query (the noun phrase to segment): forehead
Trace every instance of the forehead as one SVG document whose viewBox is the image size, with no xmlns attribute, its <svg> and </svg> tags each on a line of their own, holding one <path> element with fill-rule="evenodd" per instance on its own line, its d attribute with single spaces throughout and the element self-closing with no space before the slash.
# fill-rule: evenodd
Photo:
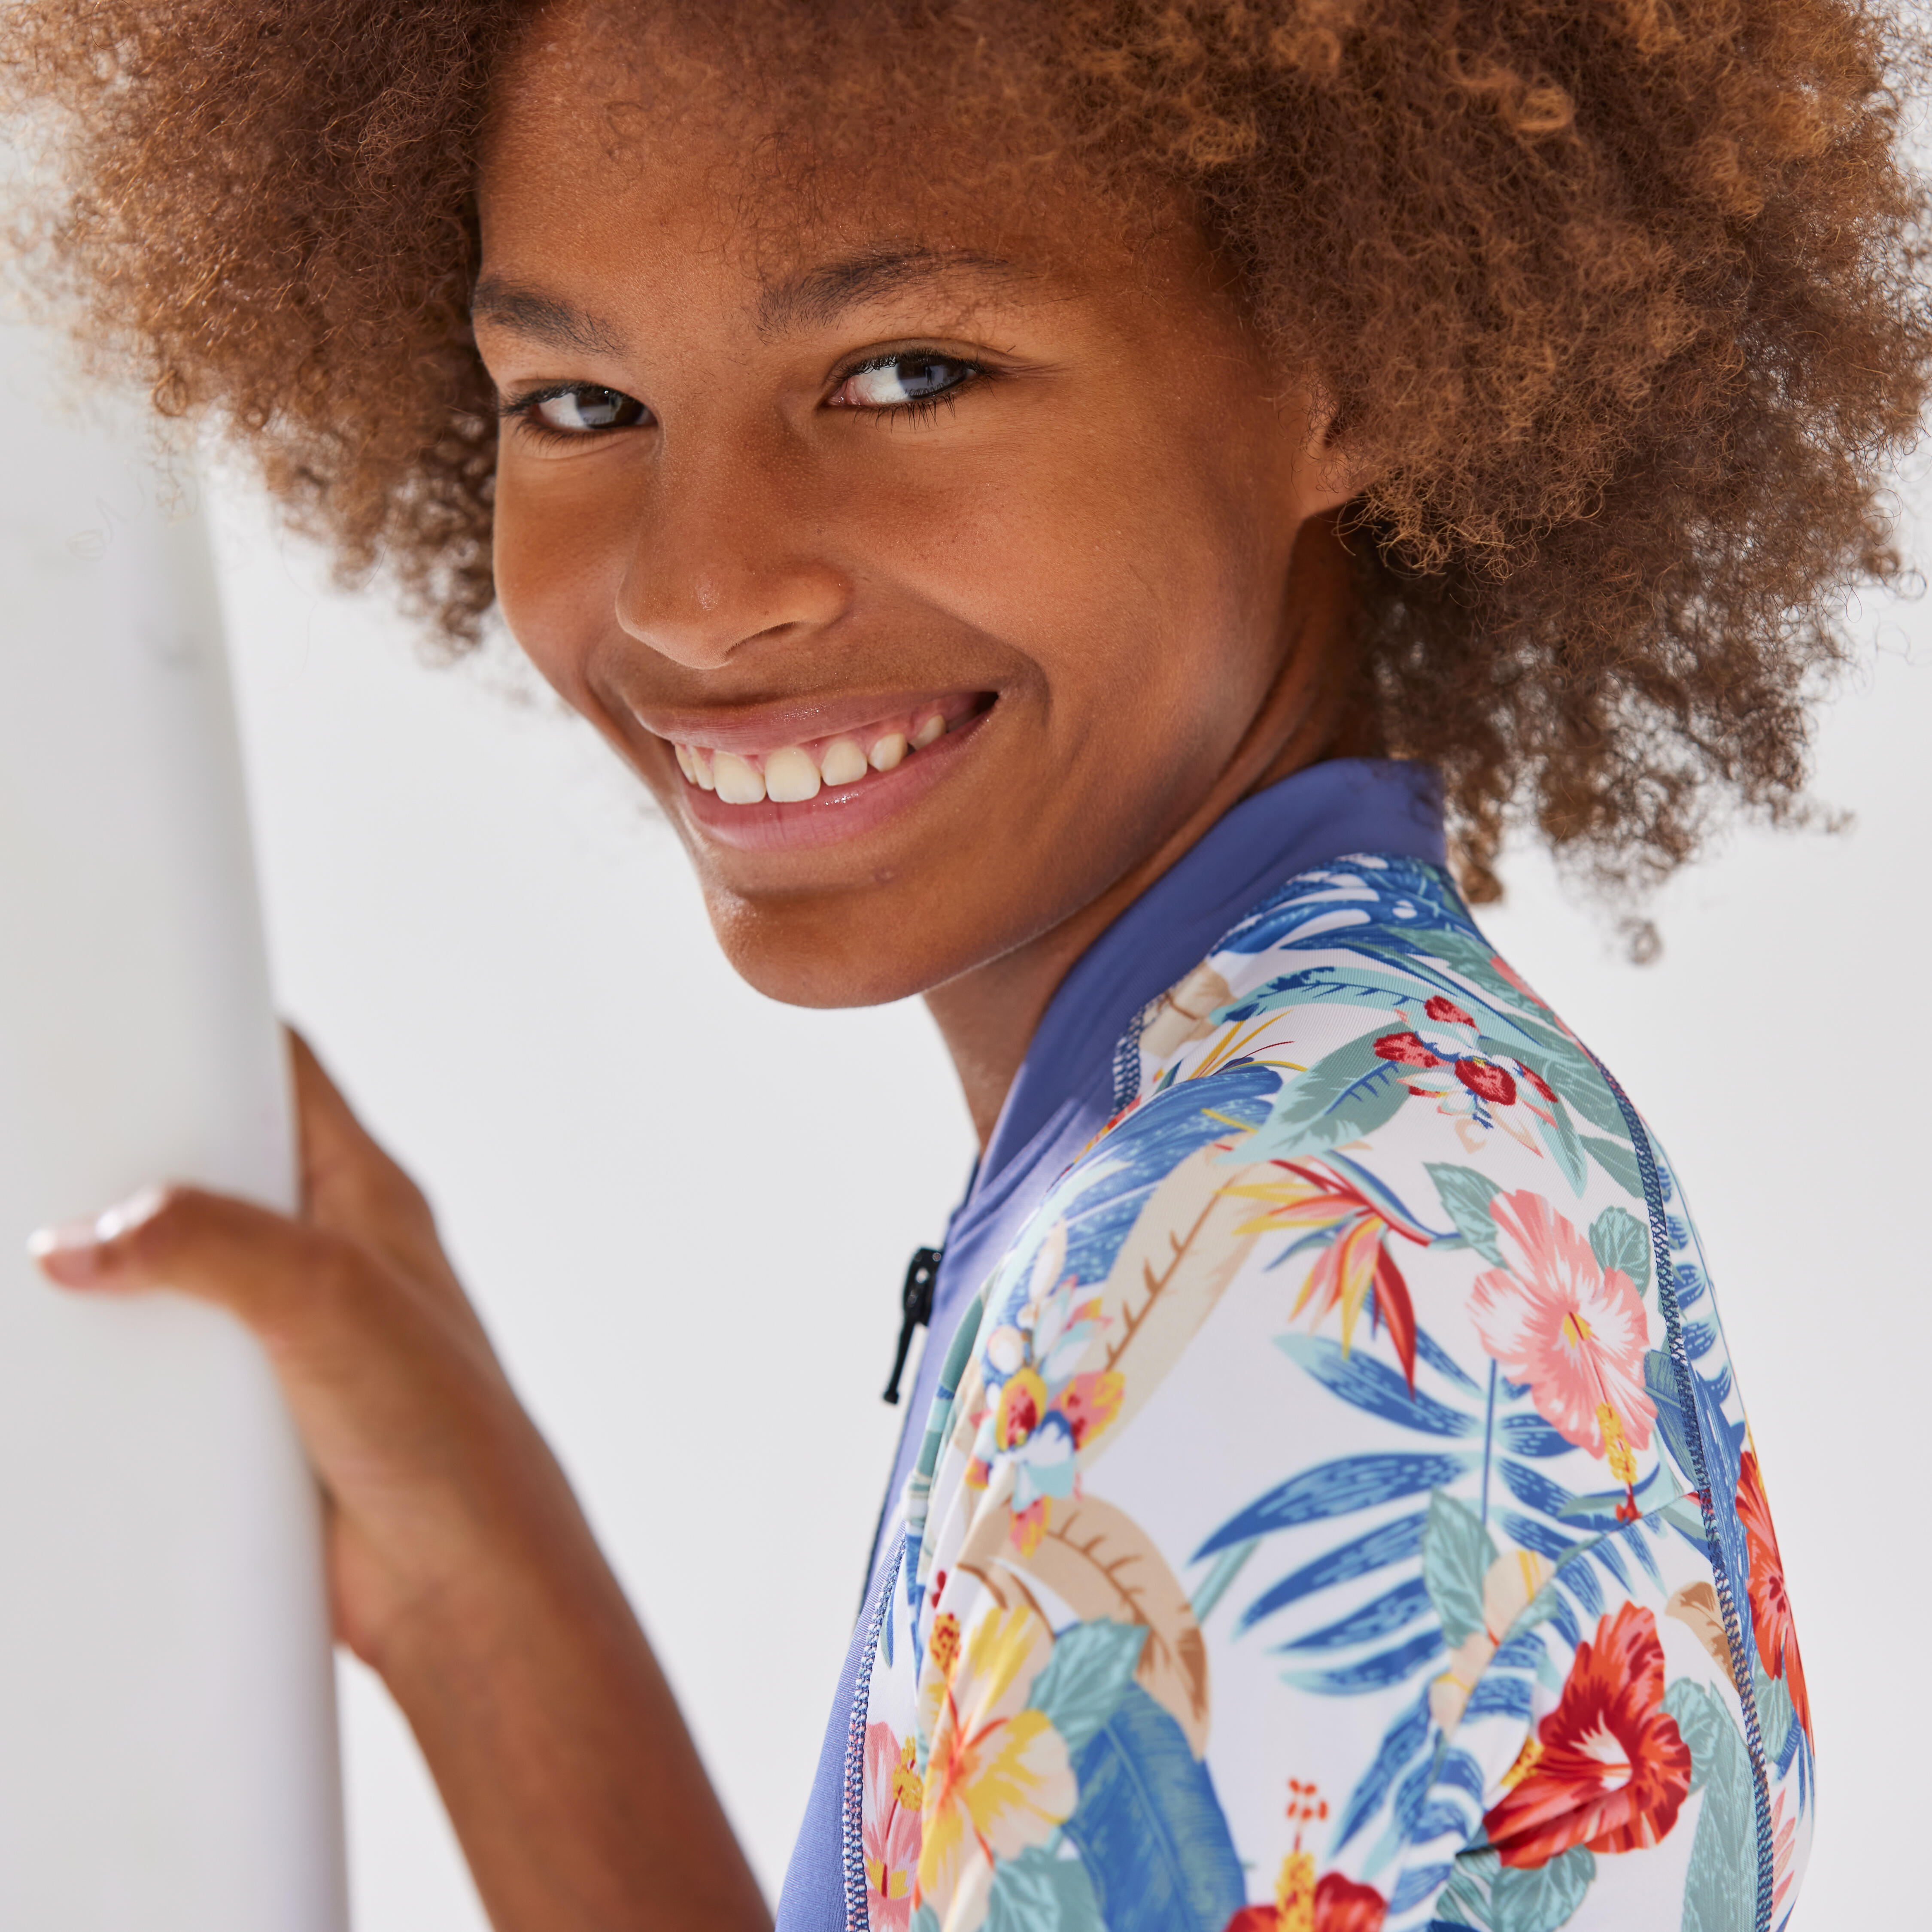
<svg viewBox="0 0 1932 1932">
<path fill-rule="evenodd" d="M 498 76 L 478 185 L 487 272 L 524 273 L 538 261 L 648 260 L 704 268 L 754 286 L 761 326 L 811 321 L 829 307 L 916 286 L 1000 297 L 1101 281 L 1192 233 L 1172 206 L 1128 202 L 1062 156 L 1052 159 L 1045 104 L 1005 85 L 996 111 L 980 111 L 979 92 L 943 74 L 942 44 L 920 46 L 922 73 L 908 76 L 907 47 L 814 40 L 805 59 L 782 4 L 755 8 L 756 28 L 730 32 L 659 7 L 614 15 L 572 2 L 546 10 Z"/>
</svg>

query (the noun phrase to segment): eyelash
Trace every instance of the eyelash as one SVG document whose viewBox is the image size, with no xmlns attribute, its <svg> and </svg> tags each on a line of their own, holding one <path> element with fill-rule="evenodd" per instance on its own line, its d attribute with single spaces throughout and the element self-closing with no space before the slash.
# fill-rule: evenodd
<svg viewBox="0 0 1932 1932">
<path fill-rule="evenodd" d="M 906 418 L 916 423 L 930 422 L 943 406 L 953 406 L 961 392 L 994 374 L 986 364 L 940 351 L 913 347 L 868 356 L 842 369 L 833 386 L 835 392 L 857 376 L 920 359 L 950 363 L 964 372 L 958 380 L 936 394 L 884 406 L 841 406 L 886 424 Z M 600 384 L 568 382 L 550 385 L 499 402 L 499 418 L 516 420 L 521 433 L 552 445 L 578 445 L 642 424 L 628 424 L 607 429 L 574 431 L 560 430 L 544 423 L 535 413 L 542 404 L 565 396 L 601 391 L 614 395 L 624 394 Z"/>
</svg>

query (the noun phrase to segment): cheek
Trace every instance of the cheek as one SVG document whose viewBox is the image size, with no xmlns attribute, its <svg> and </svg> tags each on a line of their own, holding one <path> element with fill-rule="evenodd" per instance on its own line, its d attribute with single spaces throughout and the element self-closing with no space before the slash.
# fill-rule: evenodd
<svg viewBox="0 0 1932 1932">
<path fill-rule="evenodd" d="M 626 557 L 622 517 L 614 514 L 611 491 L 584 487 L 592 479 L 568 475 L 576 465 L 562 462 L 538 469 L 506 455 L 500 462 L 493 520 L 493 566 L 498 606 L 515 640 L 549 682 L 575 707 L 585 709 L 584 668 L 596 646 L 614 628 L 616 592 Z"/>
</svg>

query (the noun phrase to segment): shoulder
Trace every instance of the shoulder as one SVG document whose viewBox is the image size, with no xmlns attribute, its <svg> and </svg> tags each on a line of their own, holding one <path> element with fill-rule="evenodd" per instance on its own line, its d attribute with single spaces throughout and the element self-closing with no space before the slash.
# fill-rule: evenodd
<svg viewBox="0 0 1932 1932">
<path fill-rule="evenodd" d="M 1492 952 L 1442 873 L 1407 861 L 1360 856 L 1297 878 L 1139 1018 L 1121 1046 L 1120 1111 L 1054 1187 L 986 1286 L 976 1341 L 962 1343 L 932 1425 L 872 1716 L 924 1780 L 920 1864 L 908 1895 L 952 1925 L 946 1901 L 1047 1886 L 1068 1892 L 1054 1924 L 1154 1924 L 1184 1894 L 1218 1932 L 1237 1911 L 1286 1913 L 1298 1889 L 1394 1928 L 1430 1916 L 1461 1857 L 1476 1923 L 1509 1870 L 1562 1867 L 1559 1888 L 1588 1889 L 1590 1848 L 1671 1845 L 1647 1904 L 1679 1916 L 1687 1840 L 1671 1835 L 1689 1795 L 1744 1751 L 1752 1664 L 1737 1613 L 1749 1560 L 1734 1500 L 1753 1480 L 1713 1308 L 1693 1362 L 1677 1298 L 1696 1240 L 1638 1116 L 1553 1012 Z M 1641 1781 L 1612 1825 L 1539 1763 L 1546 1746 L 1604 1723 L 1625 1742 Z M 1748 1775 L 1720 1825 L 1727 1870 L 1755 1844 Z M 1017 1805 L 998 1833 L 968 1830 L 994 1784 Z M 982 1742 L 1016 1753 L 994 1778 Z"/>
</svg>

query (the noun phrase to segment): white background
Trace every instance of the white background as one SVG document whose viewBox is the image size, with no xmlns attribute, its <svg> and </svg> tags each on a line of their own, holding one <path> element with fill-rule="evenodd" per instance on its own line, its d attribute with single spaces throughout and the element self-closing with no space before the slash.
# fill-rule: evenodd
<svg viewBox="0 0 1932 1932">
<path fill-rule="evenodd" d="M 675 840 L 588 733 L 504 668 L 432 668 L 380 598 L 323 593 L 311 560 L 274 536 L 243 492 L 224 508 L 224 574 L 279 994 L 376 1131 L 429 1188 L 453 1250 L 526 1398 L 560 1452 L 668 1667 L 767 1892 L 774 1898 L 808 1789 L 897 1424 L 880 1402 L 906 1254 L 938 1236 L 971 1154 L 964 1112 L 922 1009 L 815 1014 L 776 1006 L 738 983 L 716 952 Z M 1699 1214 L 1792 1577 L 1822 1756 L 1822 1817 L 1799 1928 L 1919 1922 L 1926 1908 L 1916 1866 L 1932 1790 L 1919 1707 L 1929 1567 L 1923 1456 L 1932 1337 L 1928 1073 L 1932 607 L 1885 603 L 1864 612 L 1868 656 L 1821 730 L 1819 792 L 1856 817 L 1844 835 L 1742 833 L 1657 902 L 1662 961 L 1627 964 L 1608 918 L 1528 854 L 1510 868 L 1510 902 L 1484 921 L 1500 947 L 1617 1071 L 1670 1150 Z M 350 1665 L 343 1681 L 352 1883 L 360 1932 L 478 1932 L 484 1922 L 420 1760 L 380 1686 Z"/>
</svg>

